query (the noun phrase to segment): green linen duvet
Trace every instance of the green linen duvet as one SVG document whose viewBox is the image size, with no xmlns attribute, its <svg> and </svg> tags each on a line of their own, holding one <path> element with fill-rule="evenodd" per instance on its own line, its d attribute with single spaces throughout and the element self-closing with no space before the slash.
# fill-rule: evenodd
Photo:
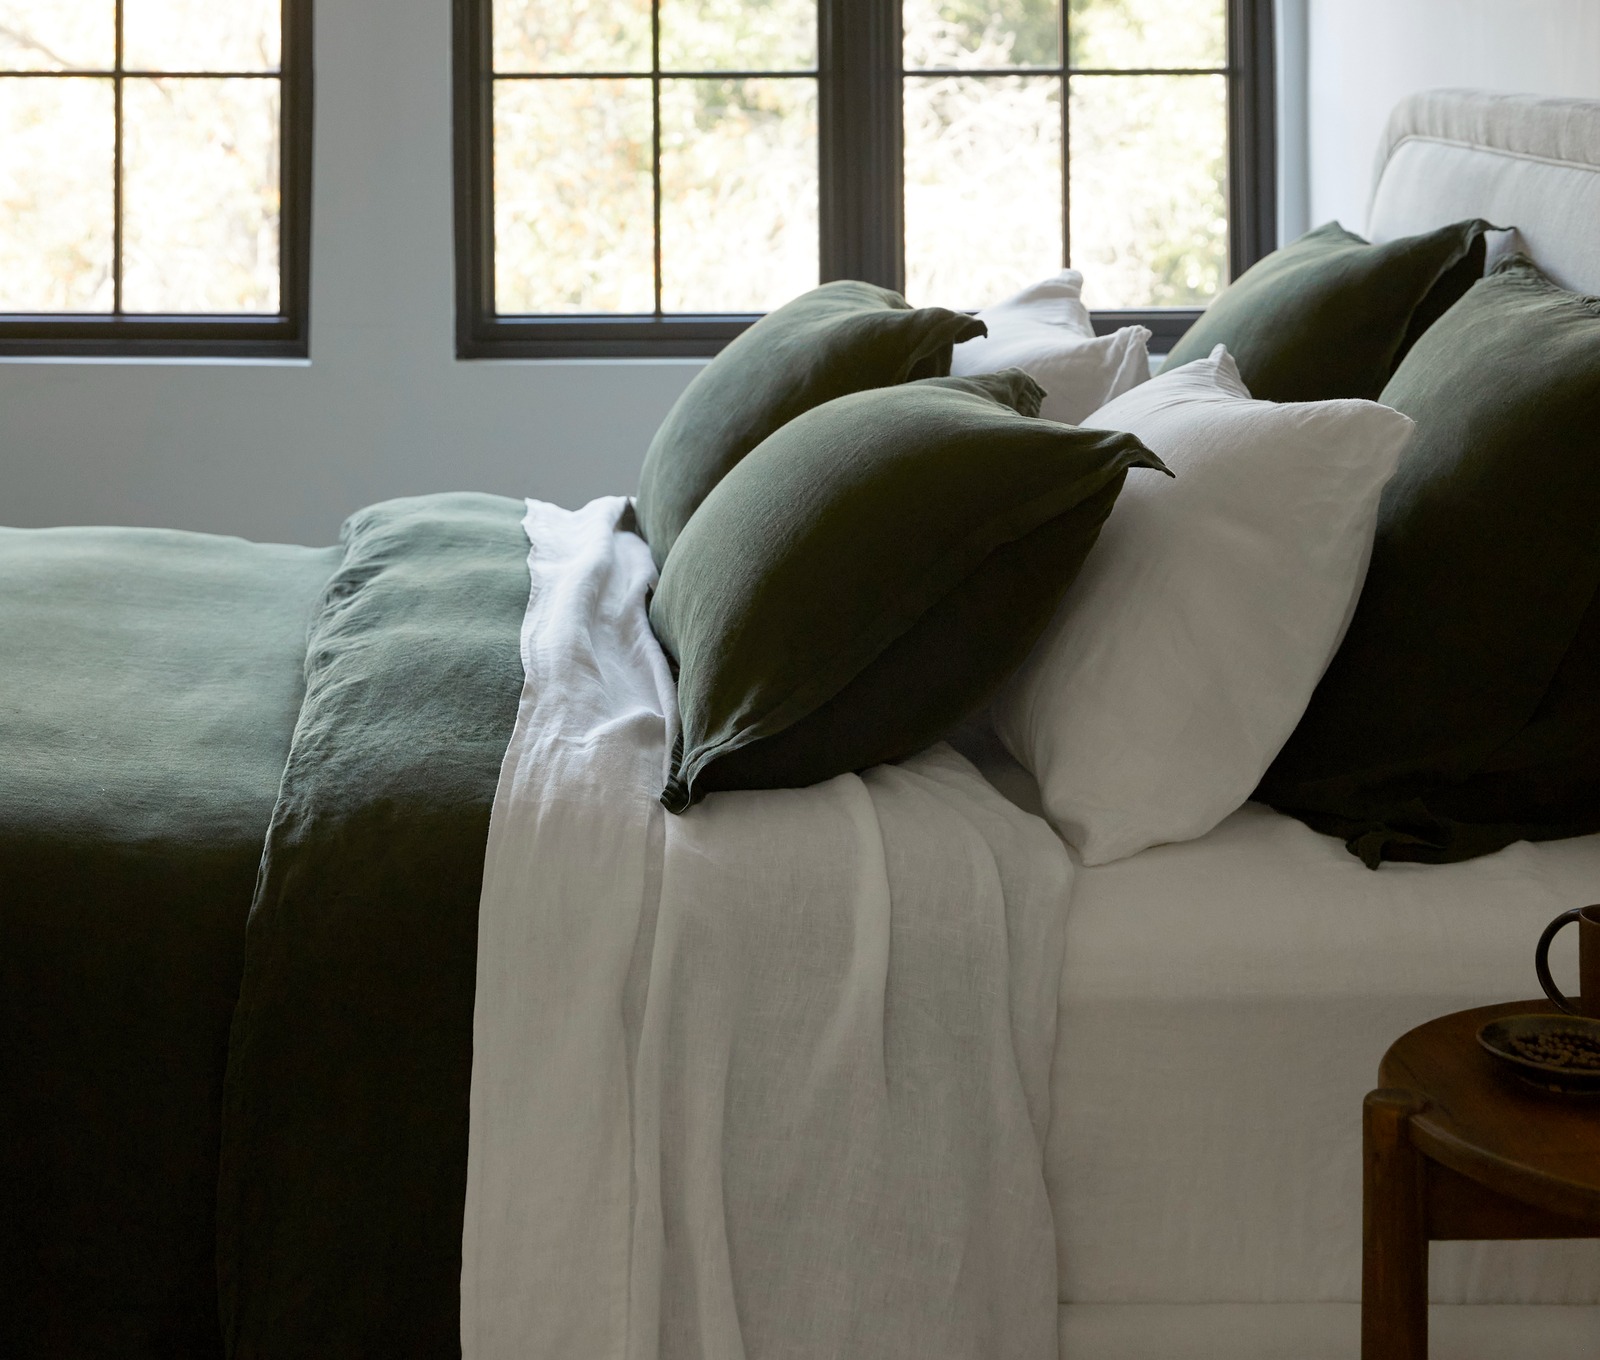
<svg viewBox="0 0 1600 1360">
<path fill-rule="evenodd" d="M 522 680 L 517 641 L 529 589 L 521 501 L 453 494 L 377 505 L 351 518 L 338 548 L 302 549 L 160 530 L 0 530 L 0 1217 L 0 1354 L 10 1357 L 455 1355 L 477 913 L 487 819 Z"/>
</svg>

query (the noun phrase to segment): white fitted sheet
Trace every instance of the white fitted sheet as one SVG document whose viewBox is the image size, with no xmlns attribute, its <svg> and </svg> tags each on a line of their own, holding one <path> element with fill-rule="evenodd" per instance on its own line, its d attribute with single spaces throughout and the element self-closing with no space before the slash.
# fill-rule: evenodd
<svg viewBox="0 0 1600 1360">
<path fill-rule="evenodd" d="M 1360 1107 L 1386 1045 L 1417 1023 L 1454 1009 L 1538 994 L 1531 954 L 1541 926 L 1565 908 L 1600 900 L 1600 837 L 1514 846 L 1481 859 L 1450 866 L 1395 864 L 1368 871 L 1336 841 L 1257 804 L 1248 804 L 1206 837 L 1078 873 L 1069 911 L 1047 1172 L 1056 1219 L 1062 1302 L 1338 1301 L 1359 1299 L 1361 1199 Z M 1433 1297 L 1440 1302 L 1600 1302 L 1600 1242 L 1440 1244 L 1433 1247 Z M 1557 981 L 1575 986 L 1575 941 L 1558 943 Z"/>
</svg>

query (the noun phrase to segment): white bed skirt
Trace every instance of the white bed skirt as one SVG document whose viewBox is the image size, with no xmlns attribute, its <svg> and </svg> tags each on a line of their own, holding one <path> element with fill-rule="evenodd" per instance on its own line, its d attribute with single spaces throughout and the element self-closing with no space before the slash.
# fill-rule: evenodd
<svg viewBox="0 0 1600 1360">
<path fill-rule="evenodd" d="M 1600 899 L 1600 836 L 1512 847 L 1466 863 L 1441 866 L 1393 864 L 1369 871 L 1339 843 L 1260 805 L 1248 804 L 1208 836 L 1079 873 L 1069 913 L 1047 1166 L 1057 1227 L 1061 1300 L 1074 1303 L 1357 1302 L 1361 1294 L 1361 1104 L 1388 1044 L 1414 1025 L 1451 1010 L 1539 995 L 1531 959 L 1540 930 L 1556 913 Z M 1433 1299 L 1448 1303 L 1600 1304 L 1600 1241 L 1436 1243 L 1432 1251 Z M 1576 981 L 1576 942 L 1562 938 L 1553 961 L 1563 986 Z"/>
<path fill-rule="evenodd" d="M 1361 1294 L 1361 1104 L 1387 1046 L 1411 1027 L 1452 1010 L 1538 995 L 1532 952 L 1543 924 L 1568 907 L 1600 901 L 1600 836 L 1512 847 L 1456 866 L 1390 864 L 1370 872 L 1338 842 L 1258 804 L 1248 804 L 1206 837 L 1078 872 L 1069 909 L 1046 1167 L 1057 1229 L 1060 1300 L 1071 1305 L 1357 1304 Z M 1600 1240 L 1436 1243 L 1430 1251 L 1435 1303 L 1600 1305 Z M 1039 810 L 1037 786 L 980 724 L 954 738 L 994 786 L 1022 808 Z M 1576 943 L 1569 931 L 1552 952 L 1557 983 L 1576 989 Z"/>
<path fill-rule="evenodd" d="M 1359 1360 L 1359 1305 L 1351 1303 L 1162 1305 L 1158 1304 L 1071 1305 L 1060 1308 L 1060 1360 L 1281 1360 Z M 1592 1360 L 1600 1351 L 1600 1306 L 1435 1305 L 1430 1312 L 1431 1353 L 1452 1360 Z"/>
</svg>

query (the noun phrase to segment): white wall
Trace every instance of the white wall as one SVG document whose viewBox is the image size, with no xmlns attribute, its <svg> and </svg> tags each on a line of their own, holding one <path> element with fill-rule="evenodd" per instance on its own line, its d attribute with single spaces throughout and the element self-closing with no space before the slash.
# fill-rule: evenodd
<svg viewBox="0 0 1600 1360">
<path fill-rule="evenodd" d="M 1309 229 L 1310 197 L 1308 175 L 1308 0 L 1276 0 L 1274 16 L 1277 135 L 1278 240 L 1283 243 L 1294 239 Z"/>
<path fill-rule="evenodd" d="M 599 494 L 633 491 L 645 446 L 662 416 L 695 370 L 695 363 L 464 363 L 454 360 L 450 132 L 450 4 L 443 0 L 328 0 L 316 6 L 317 84 L 311 363 L 164 363 L 0 362 L 0 523 L 25 526 L 107 522 L 196 528 L 275 540 L 328 543 L 349 510 L 384 497 L 450 489 L 481 489 L 575 505 Z"/>
<path fill-rule="evenodd" d="M 1308 0 L 1308 123 L 1310 220 L 1314 225 L 1335 218 L 1356 231 L 1365 226 L 1374 154 L 1390 108 L 1404 95 L 1421 89 L 1456 86 L 1550 94 L 1600 97 L 1600 0 Z"/>
</svg>

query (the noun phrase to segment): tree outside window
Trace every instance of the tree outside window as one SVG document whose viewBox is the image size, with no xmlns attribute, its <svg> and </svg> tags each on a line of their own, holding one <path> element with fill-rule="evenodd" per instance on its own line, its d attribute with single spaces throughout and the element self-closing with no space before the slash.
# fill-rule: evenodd
<svg viewBox="0 0 1600 1360">
<path fill-rule="evenodd" d="M 495 338 L 530 352 L 648 352 L 676 335 L 681 352 L 711 352 L 751 318 L 820 281 L 832 236 L 873 228 L 871 195 L 880 195 L 878 218 L 903 223 L 894 243 L 899 268 L 873 281 L 903 287 L 913 302 L 977 308 L 1070 263 L 1087 274 L 1086 300 L 1102 311 L 1196 310 L 1216 295 L 1243 253 L 1236 214 L 1242 133 L 1260 143 L 1264 47 L 1271 44 L 1260 0 L 908 0 L 475 0 L 478 26 L 464 25 L 458 75 L 460 234 L 464 353 L 496 353 Z M 867 189 L 867 217 L 853 225 L 827 207 L 851 173 L 850 138 L 885 135 L 873 121 L 896 117 L 897 171 Z M 900 42 L 872 71 L 826 40 L 849 6 L 885 9 Z M 894 103 L 871 99 L 867 81 L 898 88 Z"/>
<path fill-rule="evenodd" d="M 0 0 L 0 350 L 68 353 L 148 347 L 167 352 L 303 352 L 309 109 L 307 6 L 295 0 Z"/>
</svg>

